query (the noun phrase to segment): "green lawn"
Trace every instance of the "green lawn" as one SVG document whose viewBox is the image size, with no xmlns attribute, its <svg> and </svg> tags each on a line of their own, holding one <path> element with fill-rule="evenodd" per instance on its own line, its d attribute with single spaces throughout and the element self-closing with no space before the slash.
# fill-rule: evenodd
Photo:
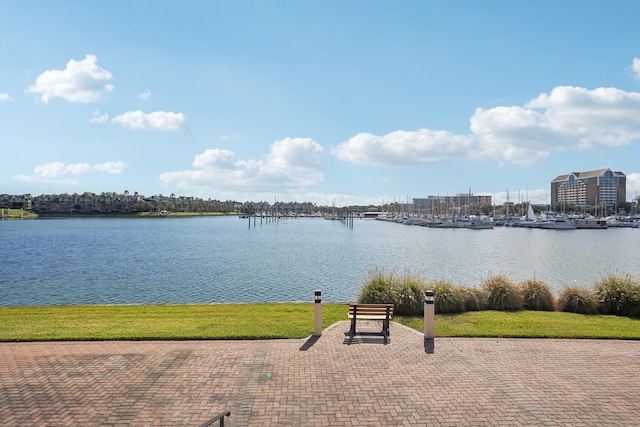
<svg viewBox="0 0 640 427">
<path fill-rule="evenodd" d="M 262 304 L 157 305 L 95 306 L 7 307 L 0 307 L 0 341 L 100 340 L 257 339 L 292 338 L 305 338 L 313 333 L 314 304 L 305 303 L 266 303 Z M 640 339 L 640 318 L 594 315 L 587 316 L 569 313 L 524 311 L 513 312 L 481 311 L 452 315 L 437 315 L 435 319 L 435 336 L 480 337 L 593 338 Z M 323 304 L 323 328 L 341 320 L 347 320 L 347 304 Z M 395 317 L 394 320 L 422 332 L 423 317 Z"/>
<path fill-rule="evenodd" d="M 435 334 L 439 336 L 460 337 L 516 337 L 539 338 L 595 338 L 618 339 L 640 339 L 640 318 L 634 318 L 606 315 L 584 315 L 572 313 L 558 312 L 530 311 L 525 310 L 513 312 L 493 311 L 477 311 L 446 315 L 437 315 L 435 319 Z M 424 322 L 422 317 L 412 317 L 410 318 L 395 318 L 394 320 L 413 328 L 422 331 Z"/>
<path fill-rule="evenodd" d="M 30 219 L 37 218 L 38 215 L 35 214 L 31 212 L 25 210 L 15 209 L 10 209 L 5 208 L 3 211 L 4 215 L 9 218 L 18 219 L 24 218 L 26 219 Z"/>
<path fill-rule="evenodd" d="M 162 339 L 217 339 L 300 338 L 308 336 L 313 332 L 313 304 L 211 304 L 207 305 L 137 305 L 115 306 L 62 306 L 40 307 L 0 307 L 0 341 L 75 340 L 110 340 L 114 339 L 131 340 Z M 323 328 L 347 316 L 345 306 L 328 304 L 323 306 Z"/>
</svg>

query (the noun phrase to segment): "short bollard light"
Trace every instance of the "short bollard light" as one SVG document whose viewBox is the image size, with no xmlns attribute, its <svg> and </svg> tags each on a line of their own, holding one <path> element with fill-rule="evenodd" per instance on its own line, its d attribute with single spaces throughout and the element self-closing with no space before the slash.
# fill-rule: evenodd
<svg viewBox="0 0 640 427">
<path fill-rule="evenodd" d="M 425 290 L 424 313 L 424 339 L 434 339 L 434 325 L 435 303 L 435 294 L 433 290 Z"/>
<path fill-rule="evenodd" d="M 433 290 L 426 290 L 425 293 L 425 303 L 428 304 L 434 304 L 435 302 L 435 294 Z"/>
<path fill-rule="evenodd" d="M 322 304 L 321 291 L 317 290 L 314 297 L 314 336 L 322 336 Z"/>
</svg>

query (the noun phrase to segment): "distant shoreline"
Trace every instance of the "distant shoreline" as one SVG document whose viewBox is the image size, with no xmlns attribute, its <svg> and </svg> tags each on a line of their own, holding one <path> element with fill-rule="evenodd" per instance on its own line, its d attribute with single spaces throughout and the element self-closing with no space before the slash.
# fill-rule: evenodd
<svg viewBox="0 0 640 427">
<path fill-rule="evenodd" d="M 67 218 L 165 218 L 169 217 L 173 218 L 182 217 L 221 216 L 238 216 L 238 213 L 208 212 L 169 212 L 162 214 L 147 212 L 123 213 L 115 213 L 111 214 L 107 213 L 71 213 L 67 212 L 53 213 L 40 213 L 26 212 L 22 215 L 5 215 L 0 219 L 5 220 L 27 220 L 44 219 Z"/>
</svg>

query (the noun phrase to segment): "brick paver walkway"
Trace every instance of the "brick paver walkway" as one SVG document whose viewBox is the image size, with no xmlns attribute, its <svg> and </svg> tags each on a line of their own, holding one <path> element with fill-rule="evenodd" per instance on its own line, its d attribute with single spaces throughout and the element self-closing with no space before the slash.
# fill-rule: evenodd
<svg viewBox="0 0 640 427">
<path fill-rule="evenodd" d="M 63 342 L 43 343 L 0 343 L 0 425 L 5 426 L 197 426 L 224 410 L 231 410 L 226 426 L 391 426 L 414 425 L 454 426 L 511 425 L 532 426 L 581 425 L 636 426 L 640 424 L 640 341 L 439 338 L 426 344 L 422 334 L 392 322 L 390 345 L 383 345 L 380 337 L 366 334 L 368 325 L 359 326 L 363 333 L 350 343 L 345 334 L 349 328 L 348 322 L 340 322 L 325 331 L 320 339 L 256 341 Z"/>
</svg>

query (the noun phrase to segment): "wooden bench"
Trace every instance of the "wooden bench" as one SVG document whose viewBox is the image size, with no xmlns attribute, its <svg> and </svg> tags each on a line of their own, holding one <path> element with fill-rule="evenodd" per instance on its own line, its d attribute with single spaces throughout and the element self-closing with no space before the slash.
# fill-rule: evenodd
<svg viewBox="0 0 640 427">
<path fill-rule="evenodd" d="M 389 335 L 389 327 L 390 321 L 393 315 L 393 304 L 371 304 L 349 303 L 349 312 L 348 316 L 351 320 L 350 336 L 353 337 L 356 332 L 356 323 L 358 319 L 365 320 L 377 320 L 382 321 L 382 329 L 381 333 L 383 334 L 385 343 L 386 343 Z"/>
</svg>

